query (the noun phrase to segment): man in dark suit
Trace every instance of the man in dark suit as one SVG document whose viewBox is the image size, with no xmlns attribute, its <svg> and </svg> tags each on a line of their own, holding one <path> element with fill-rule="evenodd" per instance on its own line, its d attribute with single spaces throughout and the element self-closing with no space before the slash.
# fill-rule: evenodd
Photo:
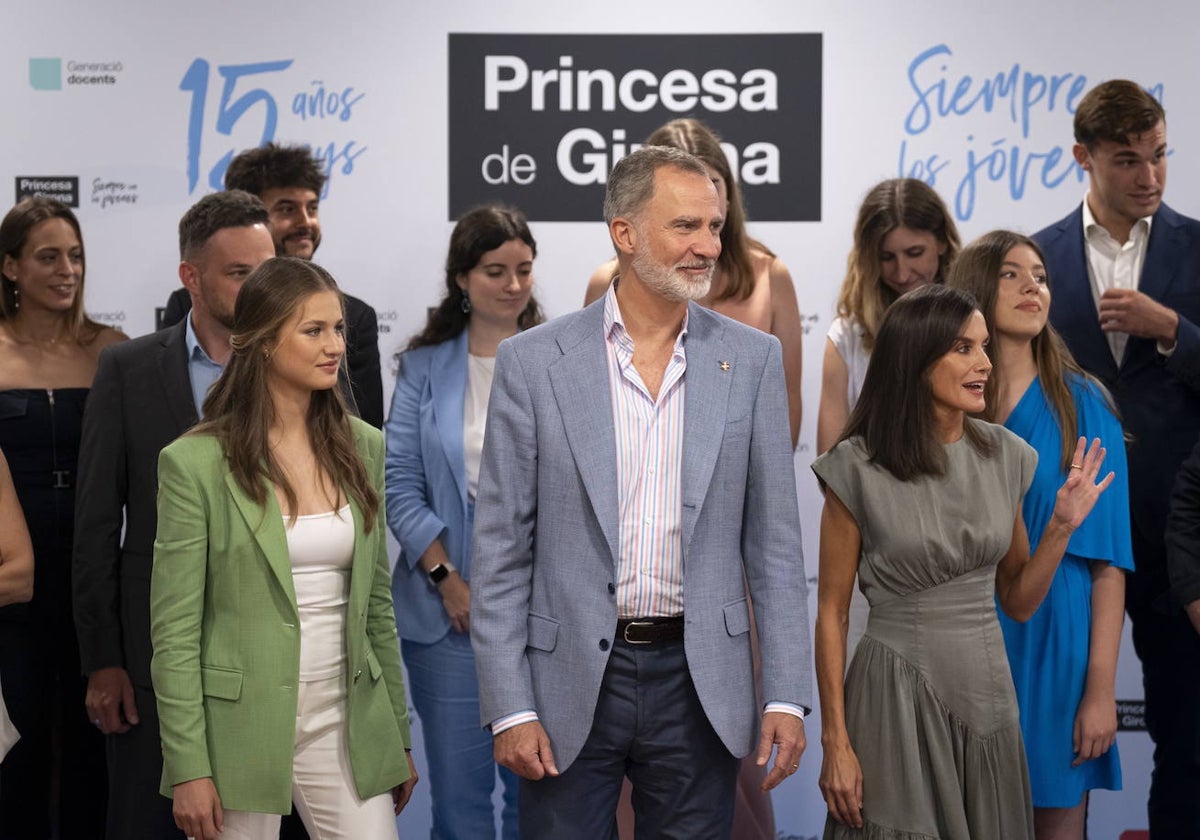
<svg viewBox="0 0 1200 840">
<path fill-rule="evenodd" d="M 151 646 L 149 628 L 150 580 L 156 525 L 157 464 L 160 450 L 197 422 L 204 396 L 231 354 L 229 342 L 235 299 L 247 274 L 276 252 L 267 226 L 268 210 L 258 198 L 244 191 L 209 194 L 186 212 L 180 223 L 180 278 L 191 300 L 191 315 L 170 328 L 104 349 L 87 403 L 80 446 L 73 572 L 74 607 L 83 669 L 88 676 L 87 709 L 94 724 L 107 735 L 109 790 L 107 836 L 110 840 L 183 837 L 173 822 L 171 801 L 158 795 L 162 764 L 156 704 L 150 674 Z"/>
<path fill-rule="evenodd" d="M 1155 746 L 1148 822 L 1153 837 L 1200 837 L 1200 647 L 1183 611 L 1169 601 L 1164 539 L 1169 497 L 1175 474 L 1200 434 L 1200 222 L 1180 215 L 1162 203 L 1167 164 L 1165 113 L 1158 102 L 1132 81 L 1114 80 L 1099 85 L 1080 101 L 1074 120 L 1076 161 L 1089 176 L 1089 192 L 1080 208 L 1034 236 L 1045 252 L 1054 295 L 1050 318 L 1080 364 L 1111 390 L 1132 440 L 1128 447 L 1132 534 L 1136 567 L 1127 584 L 1126 604 L 1132 623 L 1134 645 L 1143 665 L 1147 725 Z"/>
<path fill-rule="evenodd" d="M 269 144 L 245 151 L 233 158 L 225 174 L 226 190 L 243 190 L 259 197 L 269 209 L 268 226 L 275 244 L 276 254 L 311 260 L 321 241 L 319 198 L 326 179 L 312 153 L 306 147 Z M 349 391 L 346 395 L 360 418 L 381 429 L 384 417 L 377 317 L 374 309 L 363 301 L 343 292 L 345 303 L 346 355 Z M 186 290 L 178 289 L 171 295 L 163 312 L 161 326 L 166 327 L 181 320 L 191 304 Z"/>
</svg>

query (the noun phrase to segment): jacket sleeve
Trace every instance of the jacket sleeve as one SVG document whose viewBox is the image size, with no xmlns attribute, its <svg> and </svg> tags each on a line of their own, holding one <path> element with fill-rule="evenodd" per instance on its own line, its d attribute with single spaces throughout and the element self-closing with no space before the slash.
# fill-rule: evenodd
<svg viewBox="0 0 1200 840">
<path fill-rule="evenodd" d="M 206 582 L 208 546 L 208 511 L 200 484 L 175 446 L 164 449 L 159 458 L 158 526 L 151 583 L 151 635 L 153 646 L 151 672 L 157 700 L 164 765 L 164 783 L 171 785 L 212 775 L 202 700 L 200 646 Z"/>
<path fill-rule="evenodd" d="M 354 322 L 349 324 L 347 330 L 347 361 L 351 390 L 361 419 L 378 429 L 382 428 L 384 421 L 381 365 L 378 344 L 378 326 L 376 312 L 372 307 L 360 301 Z"/>
<path fill-rule="evenodd" d="M 538 475 L 536 420 L 524 372 L 510 340 L 499 345 L 488 411 L 474 526 L 471 589 L 472 620 L 470 629 L 479 681 L 481 722 L 485 725 L 516 712 L 536 709 L 529 663 L 526 655 L 528 610 L 532 589 L 534 527 L 537 513 Z"/>
<path fill-rule="evenodd" d="M 100 355 L 98 368 L 86 403 L 79 454 L 76 497 L 72 581 L 74 617 L 79 641 L 81 665 L 85 675 L 104 667 L 125 667 L 120 607 L 120 542 L 128 484 L 124 405 L 119 361 L 112 348 L 106 348 Z"/>
<path fill-rule="evenodd" d="M 442 534 L 446 526 L 429 506 L 427 494 L 427 482 L 421 447 L 421 402 L 427 368 L 420 364 L 405 364 L 411 357 L 402 358 L 385 430 L 386 444 L 385 476 L 386 482 L 386 509 L 388 525 L 401 546 L 403 560 L 411 570 L 432 543 Z"/>
<path fill-rule="evenodd" d="M 1172 600 L 1175 605 L 1183 607 L 1200 598 L 1200 442 L 1178 470 L 1170 502 L 1170 508 L 1166 531 L 1166 560 Z"/>
<path fill-rule="evenodd" d="M 811 647 L 808 614 L 808 600 L 794 468 L 789 431 L 787 399 L 780 343 L 772 337 L 755 400 L 742 530 L 742 552 L 760 638 L 763 668 L 763 699 L 768 702 L 784 702 L 811 709 Z"/>
</svg>

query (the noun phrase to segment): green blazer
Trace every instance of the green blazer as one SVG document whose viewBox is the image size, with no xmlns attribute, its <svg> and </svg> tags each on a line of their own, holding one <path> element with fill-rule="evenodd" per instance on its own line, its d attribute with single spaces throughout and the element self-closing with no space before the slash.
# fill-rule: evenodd
<svg viewBox="0 0 1200 840">
<path fill-rule="evenodd" d="M 188 434 L 163 449 L 159 461 L 158 525 L 151 585 L 152 677 L 158 704 L 164 761 L 161 793 L 170 797 L 174 784 L 211 776 L 225 808 L 266 813 L 290 812 L 300 650 L 299 619 L 283 519 L 272 488 L 267 487 L 266 506 L 256 505 L 236 484 L 216 437 Z M 351 499 L 356 534 L 346 621 L 348 748 L 357 794 L 364 799 L 389 790 L 410 777 L 405 751 L 411 744 L 386 553 L 383 495 L 383 438 L 379 431 L 352 417 L 357 447 L 380 494 L 379 514 L 369 535 L 363 532 L 361 508 Z"/>
</svg>

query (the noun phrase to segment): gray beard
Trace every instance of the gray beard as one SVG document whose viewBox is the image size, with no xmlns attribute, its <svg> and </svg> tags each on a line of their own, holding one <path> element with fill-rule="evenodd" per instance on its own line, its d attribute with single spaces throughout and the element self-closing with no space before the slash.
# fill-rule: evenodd
<svg viewBox="0 0 1200 840">
<path fill-rule="evenodd" d="M 634 254 L 631 265 L 638 277 L 646 286 L 668 300 L 679 302 L 701 299 L 707 295 L 711 287 L 714 265 L 709 271 L 706 277 L 700 280 L 693 280 L 675 266 L 667 266 L 654 262 L 652 257 L 643 250 Z"/>
</svg>

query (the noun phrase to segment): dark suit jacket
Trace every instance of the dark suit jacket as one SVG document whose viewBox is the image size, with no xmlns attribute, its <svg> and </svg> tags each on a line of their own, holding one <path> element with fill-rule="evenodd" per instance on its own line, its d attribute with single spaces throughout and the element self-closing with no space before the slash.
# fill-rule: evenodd
<svg viewBox="0 0 1200 840">
<path fill-rule="evenodd" d="M 1181 466 L 1177 475 L 1172 496 L 1166 536 L 1167 546 L 1167 566 L 1171 589 L 1172 601 L 1178 606 L 1184 606 L 1200 598 L 1200 442 Z"/>
<path fill-rule="evenodd" d="M 103 350 L 85 411 L 79 457 L 73 575 L 74 603 L 82 666 L 85 674 L 107 666 L 124 666 L 134 684 L 151 690 L 150 583 L 156 525 L 157 466 L 160 451 L 198 421 L 188 371 L 184 323 Z"/>
<path fill-rule="evenodd" d="M 358 416 L 377 428 L 382 428 L 384 420 L 381 369 L 378 345 L 378 325 L 375 310 L 363 301 L 343 292 L 346 312 L 346 360 L 349 373 L 349 381 L 342 379 L 343 391 Z M 162 314 L 161 326 L 166 327 L 181 321 L 190 310 L 191 301 L 186 289 L 180 287 L 172 293 Z"/>
<path fill-rule="evenodd" d="M 1135 538 L 1137 572 L 1129 582 L 1130 605 L 1165 609 L 1167 588 L 1164 539 L 1169 496 L 1176 471 L 1196 443 L 1200 430 L 1200 295 L 1200 222 L 1178 214 L 1163 204 L 1153 218 L 1148 246 L 1139 286 L 1141 292 L 1179 313 L 1177 348 L 1166 358 L 1157 352 L 1154 340 L 1130 336 L 1121 364 L 1117 364 L 1099 324 L 1088 272 L 1081 208 L 1033 236 L 1045 252 L 1053 295 L 1050 320 L 1061 334 L 1078 362 L 1107 386 L 1115 398 L 1126 430 L 1134 437 L 1128 448 L 1131 517 Z"/>
</svg>

